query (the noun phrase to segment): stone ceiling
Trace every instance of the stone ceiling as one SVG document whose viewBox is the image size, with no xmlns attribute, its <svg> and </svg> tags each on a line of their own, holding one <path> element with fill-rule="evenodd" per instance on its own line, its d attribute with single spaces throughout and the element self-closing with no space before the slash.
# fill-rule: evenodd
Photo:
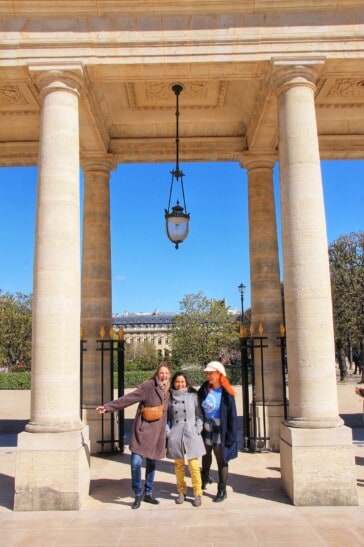
<svg viewBox="0 0 364 547">
<path fill-rule="evenodd" d="M 360 1 L 263 1 L 157 2 L 73 1 L 51 2 L 39 1 L 0 1 L 0 165 L 35 165 L 37 160 L 40 118 L 40 97 L 32 72 L 33 67 L 77 69 L 83 72 L 84 85 L 80 100 L 80 141 L 81 157 L 110 153 L 118 163 L 149 162 L 173 162 L 175 151 L 175 96 L 170 87 L 176 82 L 185 86 L 180 98 L 180 161 L 242 161 L 246 152 L 277 154 L 278 133 L 276 100 L 270 83 L 275 62 L 321 63 L 316 95 L 316 106 L 321 158 L 364 158 L 364 11 Z"/>
</svg>

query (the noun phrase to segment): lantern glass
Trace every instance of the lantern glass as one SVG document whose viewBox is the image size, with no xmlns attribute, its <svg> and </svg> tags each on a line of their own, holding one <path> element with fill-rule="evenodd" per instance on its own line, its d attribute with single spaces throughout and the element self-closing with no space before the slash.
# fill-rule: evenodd
<svg viewBox="0 0 364 547">
<path fill-rule="evenodd" d="M 176 244 L 176 248 L 178 248 L 178 244 L 183 242 L 186 238 L 188 234 L 189 230 L 189 225 L 190 215 L 187 213 L 183 213 L 184 209 L 178 203 L 173 207 L 171 213 L 166 212 L 165 216 L 166 224 L 166 232 L 168 237 L 172 242 Z"/>
</svg>

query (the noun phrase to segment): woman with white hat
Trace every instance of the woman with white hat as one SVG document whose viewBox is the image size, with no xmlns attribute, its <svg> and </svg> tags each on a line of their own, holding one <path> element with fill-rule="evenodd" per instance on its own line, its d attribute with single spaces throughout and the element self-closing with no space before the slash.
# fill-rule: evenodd
<svg viewBox="0 0 364 547">
<path fill-rule="evenodd" d="M 199 389 L 198 394 L 205 417 L 203 435 L 206 449 L 206 453 L 202 458 L 202 488 L 205 489 L 209 479 L 209 473 L 212 461 L 212 451 L 214 454 L 217 462 L 219 478 L 218 489 L 217 493 L 213 500 L 215 502 L 220 502 L 226 499 L 227 495 L 226 490 L 226 486 L 228 474 L 228 462 L 232 459 L 237 457 L 237 414 L 235 400 L 235 392 L 226 376 L 225 368 L 222 363 L 215 361 L 211 361 L 204 369 L 207 380 Z"/>
</svg>

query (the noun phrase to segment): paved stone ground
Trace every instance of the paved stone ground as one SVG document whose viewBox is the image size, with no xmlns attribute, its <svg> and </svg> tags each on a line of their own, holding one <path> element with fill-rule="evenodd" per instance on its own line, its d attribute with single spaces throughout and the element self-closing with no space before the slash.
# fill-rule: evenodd
<svg viewBox="0 0 364 547">
<path fill-rule="evenodd" d="M 347 546 L 364 546 L 364 437 L 363 400 L 353 392 L 359 378 L 350 374 L 349 380 L 345 384 L 338 383 L 338 395 L 340 414 L 348 426 L 352 428 L 356 461 L 359 507 L 296 507 L 291 505 L 281 487 L 279 453 L 242 453 L 230 464 L 228 499 L 217 506 L 211 500 L 216 491 L 216 484 L 209 486 L 203 498 L 202 508 L 195 508 L 191 505 L 192 493 L 190 489 L 188 500 L 181 506 L 175 505 L 175 479 L 172 461 L 168 460 L 158 462 L 154 494 L 160 499 L 160 506 L 153 506 L 143 503 L 139 510 L 131 511 L 132 495 L 130 485 L 129 450 L 120 455 L 91 457 L 91 493 L 80 511 L 55 512 L 13 512 L 13 506 L 16 442 L 15 428 L 22 430 L 29 416 L 29 395 L 22 392 L 9 393 L 4 397 L 0 395 L 0 544 L 6 546 L 57 546 L 86 545 L 99 546 L 160 545 L 213 547 L 222 546 Z M 131 408 L 125 418 L 131 419 L 135 409 Z M 241 396 L 238 392 L 237 405 L 241 409 Z M 212 472 L 216 481 L 216 466 Z"/>
</svg>

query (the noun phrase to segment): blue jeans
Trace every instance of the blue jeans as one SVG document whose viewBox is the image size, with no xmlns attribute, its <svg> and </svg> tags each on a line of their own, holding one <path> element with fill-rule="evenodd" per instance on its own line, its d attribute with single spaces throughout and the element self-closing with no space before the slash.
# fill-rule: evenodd
<svg viewBox="0 0 364 547">
<path fill-rule="evenodd" d="M 144 459 L 139 455 L 135 453 L 131 453 L 131 468 L 132 486 L 135 496 L 141 496 L 143 493 L 148 495 L 152 495 L 152 492 L 154 483 L 154 479 L 156 464 L 156 460 L 153 460 L 146 458 L 145 485 L 143 490 L 141 476 L 142 461 Z"/>
</svg>

